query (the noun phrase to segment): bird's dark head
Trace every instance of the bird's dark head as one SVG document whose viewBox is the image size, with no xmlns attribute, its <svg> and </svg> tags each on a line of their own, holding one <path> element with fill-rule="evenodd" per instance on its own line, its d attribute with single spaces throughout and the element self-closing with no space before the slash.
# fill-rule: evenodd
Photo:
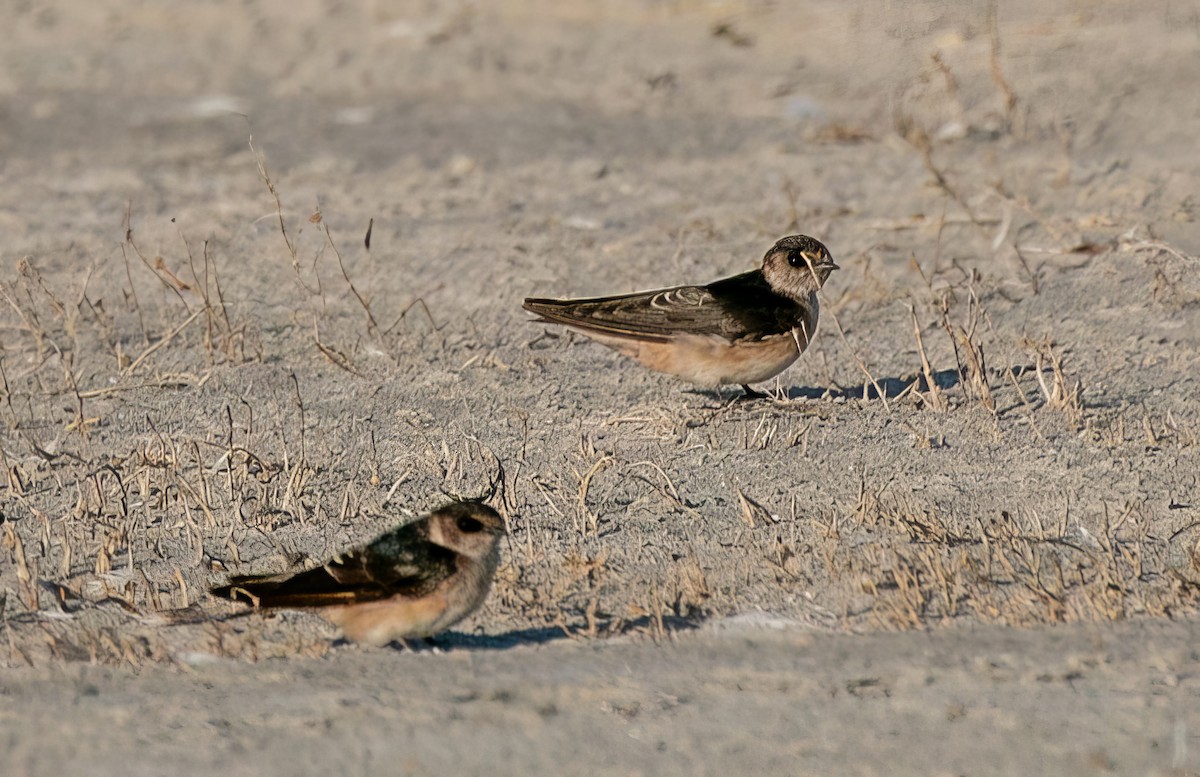
<svg viewBox="0 0 1200 777">
<path fill-rule="evenodd" d="M 838 269 L 826 247 L 814 238 L 803 235 L 795 235 L 782 238 L 765 254 L 763 262 L 763 275 L 775 291 L 797 301 L 806 301 L 810 294 L 821 288 L 833 270 Z"/>
</svg>

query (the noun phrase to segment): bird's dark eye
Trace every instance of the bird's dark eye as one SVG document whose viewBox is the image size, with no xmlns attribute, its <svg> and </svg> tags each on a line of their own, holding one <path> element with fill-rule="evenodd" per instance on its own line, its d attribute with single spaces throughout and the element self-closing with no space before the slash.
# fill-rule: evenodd
<svg viewBox="0 0 1200 777">
<path fill-rule="evenodd" d="M 793 267 L 797 267 L 806 266 L 805 258 L 803 252 L 799 250 L 794 250 L 788 253 L 788 262 Z"/>
<path fill-rule="evenodd" d="M 476 533 L 481 531 L 485 528 L 482 523 L 474 518 L 466 517 L 460 517 L 457 521 L 457 528 L 464 533 Z"/>
</svg>

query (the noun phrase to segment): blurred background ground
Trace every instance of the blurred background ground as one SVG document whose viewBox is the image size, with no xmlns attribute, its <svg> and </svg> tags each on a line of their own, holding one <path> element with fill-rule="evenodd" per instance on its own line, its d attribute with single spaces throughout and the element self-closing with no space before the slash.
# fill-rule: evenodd
<svg viewBox="0 0 1200 777">
<path fill-rule="evenodd" d="M 5 482 L 0 504 L 4 732 L 17 773 L 50 774 L 82 762 L 103 773 L 151 771 L 168 756 L 195 770 L 292 771 L 335 758 L 367 773 L 386 770 L 688 772 L 760 768 L 811 773 L 1187 773 L 1200 769 L 1194 628 L 1200 582 L 1197 486 L 1200 182 L 1200 10 L 1182 3 L 627 3 L 12 3 L 0 67 L 0 268 Z M 777 237 L 799 231 L 821 238 L 843 268 L 826 286 L 821 337 L 774 385 L 774 400 L 746 403 L 648 372 L 589 342 L 527 322 L 524 295 L 588 295 L 707 280 L 752 268 Z M 479 494 L 503 471 L 497 504 L 512 530 L 493 597 L 432 654 L 330 647 L 335 631 L 309 614 L 236 618 L 202 592 L 230 573 L 296 569 L 461 494 Z"/>
</svg>

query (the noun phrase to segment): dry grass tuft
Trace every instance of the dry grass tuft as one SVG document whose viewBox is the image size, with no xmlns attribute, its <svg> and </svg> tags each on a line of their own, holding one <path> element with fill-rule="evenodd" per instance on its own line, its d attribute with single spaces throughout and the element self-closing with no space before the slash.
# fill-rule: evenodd
<svg viewBox="0 0 1200 777">
<path fill-rule="evenodd" d="M 741 511 L 741 519 L 749 528 L 753 529 L 760 524 L 768 525 L 778 522 L 766 507 L 749 497 L 739 488 L 737 494 L 738 503 Z"/>
<path fill-rule="evenodd" d="M 968 300 L 965 325 L 951 321 L 949 295 L 944 295 L 941 300 L 941 324 L 951 341 L 962 386 L 969 397 L 976 400 L 991 413 L 995 414 L 996 406 L 991 389 L 984 350 L 978 331 L 982 310 L 974 283 L 976 279 L 972 274 L 967 287 Z"/>
<path fill-rule="evenodd" d="M 1051 527 L 1036 511 L 1005 512 L 967 522 L 933 510 L 876 495 L 859 501 L 858 518 L 869 531 L 869 540 L 849 550 L 839 543 L 826 550 L 833 575 L 863 592 L 871 621 L 877 626 L 894 629 L 920 628 L 964 617 L 1019 626 L 1052 623 L 1117 620 L 1136 616 L 1171 617 L 1200 609 L 1198 545 L 1190 524 L 1167 538 L 1152 530 L 1154 521 L 1145 504 L 1128 503 L 1114 520 L 1107 510 L 1087 526 L 1064 515 Z"/>
<path fill-rule="evenodd" d="M 1045 402 L 1047 406 L 1063 413 L 1074 427 L 1079 428 L 1084 416 L 1083 390 L 1081 381 L 1069 379 L 1064 370 L 1064 357 L 1054 349 L 1054 343 L 1048 336 L 1038 340 L 1024 338 L 1021 343 L 1022 347 L 1033 355 L 1035 362 L 1035 374 Z"/>
</svg>

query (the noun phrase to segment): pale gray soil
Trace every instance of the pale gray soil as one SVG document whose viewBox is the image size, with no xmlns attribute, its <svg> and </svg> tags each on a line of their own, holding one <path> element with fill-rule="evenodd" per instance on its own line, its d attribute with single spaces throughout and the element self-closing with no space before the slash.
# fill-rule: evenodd
<svg viewBox="0 0 1200 777">
<path fill-rule="evenodd" d="M 13 4 L 0 61 L 0 342 L 3 484 L 0 493 L 0 738 L 13 774 L 160 773 L 167 762 L 193 773 L 402 772 L 1083 774 L 1200 772 L 1196 632 L 1200 592 L 1200 193 L 1200 10 L 1187 3 L 1006 2 L 993 23 L 986 3 L 662 3 L 350 4 L 263 2 Z M 715 278 L 752 268 L 776 238 L 796 231 L 821 238 L 842 267 L 825 288 L 821 336 L 762 402 L 690 387 L 583 339 L 528 322 L 523 296 L 592 295 Z M 479 613 L 419 653 L 335 645 L 336 631 L 311 613 L 239 617 L 203 592 L 232 573 L 297 569 L 458 495 L 479 495 L 500 478 L 495 503 L 511 526 L 495 591 Z"/>
<path fill-rule="evenodd" d="M 1149 623 L 1025 630 L 972 626 L 928 633 L 833 635 L 724 622 L 659 646 L 622 637 L 602 642 L 564 642 L 501 651 L 457 649 L 439 655 L 339 649 L 322 660 L 280 659 L 250 664 L 225 660 L 184 671 L 156 666 L 132 674 L 128 668 L 71 664 L 47 670 L 17 669 L 6 679 L 1 740 L 18 774 L 93 772 L 159 776 L 168 768 L 191 774 L 726 774 L 1005 775 L 1180 774 L 1194 768 L 1200 715 L 1200 658 L 1192 625 Z"/>
</svg>

